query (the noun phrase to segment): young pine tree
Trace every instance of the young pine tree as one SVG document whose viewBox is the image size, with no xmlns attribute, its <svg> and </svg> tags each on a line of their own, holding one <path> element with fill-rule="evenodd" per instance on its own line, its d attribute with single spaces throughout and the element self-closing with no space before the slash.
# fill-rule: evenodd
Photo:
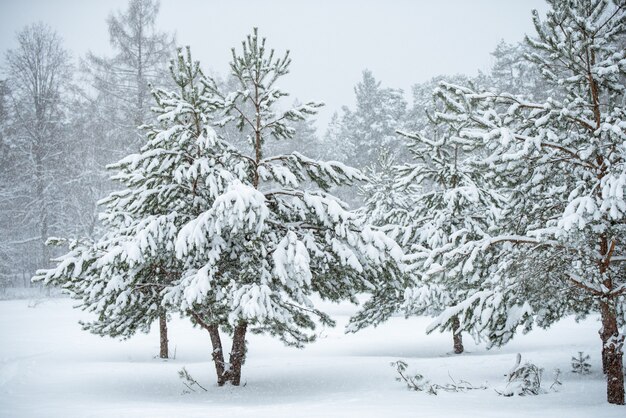
<svg viewBox="0 0 626 418">
<path fill-rule="evenodd" d="M 368 211 L 405 250 L 408 279 L 407 286 L 400 295 L 390 296 L 395 293 L 387 288 L 377 289 L 363 311 L 351 320 L 351 330 L 356 330 L 366 325 L 379 322 L 395 311 L 410 315 L 439 315 L 447 308 L 463 300 L 467 294 L 475 290 L 488 269 L 488 263 L 478 267 L 484 260 L 472 260 L 473 266 L 471 270 L 462 264 L 460 258 L 449 256 L 455 251 L 481 240 L 495 226 L 503 201 L 502 197 L 490 190 L 479 172 L 471 162 L 476 149 L 471 143 L 456 136 L 455 132 L 460 128 L 451 121 L 439 121 L 420 133 L 398 132 L 407 139 L 413 162 L 393 168 L 393 174 L 386 185 L 375 185 Z M 458 354 L 464 352 L 459 317 L 454 315 L 446 319 L 447 326 L 442 328 L 452 330 L 454 352 Z M 466 327 L 475 337 L 480 338 L 481 331 L 478 325 L 473 328 Z M 389 202 L 396 202 L 392 207 L 387 207 Z"/>
<path fill-rule="evenodd" d="M 354 300 L 354 294 L 380 280 L 396 280 L 399 275 L 400 248 L 384 234 L 347 209 L 345 204 L 327 192 L 331 186 L 351 183 L 364 177 L 359 172 L 340 163 L 316 161 L 296 152 L 284 155 L 265 156 L 269 141 L 289 140 L 295 135 L 292 125 L 315 113 L 320 104 L 308 103 L 283 111 L 278 111 L 278 100 L 288 95 L 276 86 L 288 71 L 291 60 L 288 52 L 283 56 L 276 55 L 254 29 L 242 44 L 241 51 L 232 50 L 231 70 L 239 85 L 236 91 L 223 93 L 214 81 L 207 79 L 205 85 L 224 114 L 221 124 L 235 124 L 252 149 L 252 153 L 230 152 L 224 155 L 223 163 L 244 173 L 244 177 L 230 183 L 226 191 L 217 197 L 210 208 L 200 214 L 183 227 L 178 236 L 176 248 L 180 260 L 190 266 L 179 282 L 168 287 L 166 299 L 184 311 L 199 303 L 209 305 L 211 322 L 232 333 L 233 339 L 228 363 L 224 362 L 218 333 L 214 347 L 218 384 L 240 384 L 248 331 L 275 335 L 288 345 L 299 346 L 314 339 L 316 323 L 332 324 L 332 320 L 315 306 L 311 295 L 334 301 L 345 299 Z"/>
<path fill-rule="evenodd" d="M 231 172 L 223 169 L 213 157 L 228 147 L 218 139 L 210 125 L 210 116 L 214 105 L 204 99 L 205 89 L 199 81 L 203 76 L 198 63 L 192 60 L 189 51 L 179 50 L 177 60 L 171 63 L 171 76 L 178 88 L 177 93 L 157 89 L 153 91 L 158 124 L 147 127 L 147 141 L 138 154 L 132 154 L 109 168 L 119 171 L 113 178 L 124 186 L 122 190 L 114 192 L 100 202 L 104 209 L 102 216 L 104 235 L 95 241 L 81 240 L 70 243 L 70 252 L 57 259 L 56 268 L 39 271 L 35 279 L 50 285 L 60 286 L 81 301 L 81 308 L 96 314 L 97 320 L 83 324 L 85 328 L 96 334 L 128 338 L 138 330 L 147 332 L 154 321 L 158 319 L 161 333 L 160 357 L 168 357 L 166 318 L 167 312 L 177 307 L 167 306 L 162 299 L 162 290 L 183 275 L 184 265 L 176 256 L 175 241 L 180 228 L 208 207 L 233 179 Z"/>
</svg>

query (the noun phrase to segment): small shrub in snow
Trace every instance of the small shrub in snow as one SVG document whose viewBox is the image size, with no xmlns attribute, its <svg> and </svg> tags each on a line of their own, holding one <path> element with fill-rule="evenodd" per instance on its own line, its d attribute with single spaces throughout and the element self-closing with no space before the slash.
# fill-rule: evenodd
<svg viewBox="0 0 626 418">
<path fill-rule="evenodd" d="M 179 377 L 187 389 L 183 391 L 183 394 L 187 394 L 193 392 L 197 392 L 196 388 L 200 389 L 206 392 L 207 389 L 200 385 L 190 374 L 184 367 L 178 371 Z"/>
<path fill-rule="evenodd" d="M 451 383 L 441 384 L 432 384 L 419 373 L 412 376 L 408 375 L 406 371 L 409 364 L 401 360 L 390 363 L 392 367 L 396 368 L 399 377 L 395 377 L 397 381 L 406 383 L 408 389 L 420 392 L 424 391 L 425 392 L 432 395 L 437 395 L 440 390 L 448 392 L 465 392 L 469 390 L 486 389 L 486 386 L 475 386 L 465 380 L 455 381 L 450 375 Z"/>
<path fill-rule="evenodd" d="M 557 392 L 559 387 L 562 386 L 562 382 L 560 381 L 561 371 L 560 369 L 556 368 L 554 371 L 554 380 L 551 386 L 550 385 L 550 390 Z"/>
<path fill-rule="evenodd" d="M 591 373 L 591 366 L 588 362 L 591 356 L 585 355 L 583 351 L 579 351 L 577 357 L 572 356 L 571 362 L 572 368 L 572 372 L 577 374 L 586 375 Z"/>
<path fill-rule="evenodd" d="M 541 387 L 543 371 L 545 370 L 532 363 L 526 362 L 521 366 L 521 354 L 518 353 L 515 364 L 511 371 L 505 375 L 507 378 L 507 386 L 502 390 L 495 390 L 498 394 L 509 397 L 514 395 L 521 396 L 526 396 L 544 394 L 548 392 Z M 550 385 L 550 390 L 556 391 L 558 387 L 562 385 L 560 379 L 561 371 L 555 368 L 554 377 L 554 382 Z"/>
<path fill-rule="evenodd" d="M 35 308 L 44 302 L 44 299 L 31 299 L 28 303 L 28 308 Z"/>
<path fill-rule="evenodd" d="M 409 364 L 401 360 L 397 360 L 396 362 L 391 362 L 391 366 L 395 368 L 399 376 L 395 379 L 400 382 L 404 381 L 406 384 L 408 389 L 420 392 L 425 391 L 430 394 L 436 395 L 437 393 L 431 384 L 419 373 L 412 376 L 408 375 L 406 371 Z"/>
<path fill-rule="evenodd" d="M 507 378 L 507 384 L 504 390 L 500 391 L 496 390 L 500 395 L 507 396 L 512 396 L 516 395 L 520 396 L 537 395 L 543 393 L 541 386 L 541 380 L 543 369 L 530 362 L 527 362 L 521 365 L 521 354 L 518 353 L 514 367 L 505 375 Z"/>
</svg>

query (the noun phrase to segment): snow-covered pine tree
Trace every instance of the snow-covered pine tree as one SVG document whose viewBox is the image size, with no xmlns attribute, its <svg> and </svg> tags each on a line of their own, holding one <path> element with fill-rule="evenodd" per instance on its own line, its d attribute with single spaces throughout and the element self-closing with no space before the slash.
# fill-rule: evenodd
<svg viewBox="0 0 626 418">
<path fill-rule="evenodd" d="M 219 365 L 223 357 L 215 356 L 219 384 L 239 385 L 246 348 L 246 332 L 263 332 L 276 336 L 288 345 L 299 346 L 314 339 L 316 323 L 332 324 L 332 320 L 315 306 L 311 298 L 314 293 L 327 300 L 354 300 L 355 294 L 379 281 L 396 281 L 400 275 L 401 250 L 397 244 L 346 207 L 340 200 L 328 193 L 330 186 L 364 179 L 361 173 L 340 163 L 316 161 L 297 153 L 265 157 L 267 142 L 275 140 L 288 140 L 294 136 L 293 124 L 315 113 L 320 104 L 308 103 L 283 111 L 277 111 L 277 101 L 287 95 L 276 84 L 288 71 L 291 61 L 288 51 L 283 57 L 268 48 L 256 29 L 242 43 L 241 51 L 232 50 L 231 71 L 239 83 L 238 89 L 230 93 L 221 92 L 216 83 L 207 79 L 207 86 L 225 113 L 221 124 L 235 124 L 252 146 L 251 156 L 236 152 L 229 154 L 230 167 L 241 167 L 247 175 L 239 181 L 232 182 L 224 193 L 217 197 L 212 206 L 187 224 L 179 233 L 176 247 L 180 260 L 192 266 L 180 281 L 167 289 L 166 300 L 184 310 L 197 303 L 204 303 L 211 307 L 212 321 L 233 332 L 229 363 Z M 221 344 L 213 348 L 221 351 Z"/>
<path fill-rule="evenodd" d="M 407 287 L 402 294 L 393 296 L 389 289 L 377 289 L 363 311 L 352 319 L 350 329 L 357 330 L 364 326 L 386 319 L 391 312 L 402 312 L 406 315 L 438 315 L 446 308 L 457 303 L 479 286 L 483 275 L 487 274 L 490 260 L 478 260 L 472 271 L 466 270 L 457 257 L 448 257 L 451 251 L 481 240 L 496 223 L 503 198 L 488 188 L 480 172 L 476 170 L 471 157 L 478 151 L 472 143 L 454 135 L 459 128 L 451 121 L 439 120 L 420 133 L 399 132 L 408 142 L 413 162 L 392 168 L 393 175 L 387 175 L 386 185 L 374 185 L 375 191 L 368 200 L 368 212 L 404 249 L 409 278 Z M 458 317 L 452 315 L 447 322 L 453 334 L 453 345 L 455 353 L 460 354 L 464 351 Z M 481 335 L 481 330 L 477 327 L 469 330 L 478 339 Z M 392 207 L 387 207 L 388 202 L 395 202 Z M 381 174 L 370 177 L 377 179 Z"/>
<path fill-rule="evenodd" d="M 433 123 L 432 116 L 437 110 L 437 104 L 433 97 L 433 93 L 438 87 L 441 82 L 446 82 L 458 85 L 476 84 L 481 77 L 473 78 L 460 74 L 454 75 L 444 75 L 436 76 L 422 83 L 417 83 L 412 86 L 412 102 L 410 107 L 407 112 L 402 126 L 397 126 L 395 130 L 401 130 L 405 132 L 419 132 L 432 129 Z M 406 142 L 405 138 L 402 142 Z"/>
<path fill-rule="evenodd" d="M 458 135 L 466 140 L 484 144 L 488 152 L 484 159 L 484 168 L 494 185 L 507 194 L 510 204 L 503 215 L 502 234 L 485 239 L 483 249 L 498 246 L 506 250 L 506 256 L 496 261 L 500 283 L 492 282 L 504 289 L 507 298 L 525 302 L 537 323 L 545 326 L 566 314 L 575 313 L 583 315 L 592 310 L 600 313 L 603 368 L 607 376 L 607 400 L 614 404 L 624 404 L 624 378 L 622 370 L 624 336 L 619 332 L 623 323 L 625 282 L 626 203 L 623 197 L 626 180 L 626 118 L 625 99 L 626 53 L 624 48 L 626 35 L 626 6 L 622 1 L 592 0 L 549 1 L 551 9 L 543 21 L 535 11 L 533 16 L 537 37 L 526 37 L 532 52 L 525 57 L 540 70 L 545 83 L 559 93 L 544 102 L 532 102 L 513 95 L 482 92 L 456 86 L 447 86 L 448 118 L 467 123 Z M 510 330 L 521 324 L 529 327 L 529 318 L 517 309 L 503 311 L 494 309 L 488 311 L 478 308 L 475 317 L 499 315 Z M 476 306 L 472 301 L 481 297 L 479 291 L 457 307 Z"/>
<path fill-rule="evenodd" d="M 381 82 L 376 80 L 371 71 L 365 69 L 362 74 L 362 79 L 355 87 L 356 108 L 352 110 L 347 107 L 342 108 L 340 135 L 338 137 L 350 163 L 361 169 L 376 162 L 378 156 L 384 147 L 397 155 L 401 155 L 402 142 L 398 138 L 395 131 L 400 128 L 405 117 L 407 104 L 402 90 L 384 87 L 381 86 Z"/>
<path fill-rule="evenodd" d="M 364 205 L 360 210 L 364 212 L 371 224 L 381 227 L 386 227 L 390 219 L 390 215 L 399 210 L 406 210 L 412 206 L 412 200 L 415 196 L 416 188 L 410 186 L 403 190 L 399 190 L 396 184 L 398 175 L 398 164 L 395 155 L 388 149 L 382 148 L 376 162 L 367 166 L 363 171 L 368 176 L 368 180 L 358 187 L 359 194 L 364 198 Z"/>
<path fill-rule="evenodd" d="M 417 193 L 417 188 L 410 186 L 400 191 L 396 186 L 398 174 L 396 158 L 393 153 L 383 148 L 376 163 L 366 167 L 364 171 L 367 175 L 368 181 L 359 186 L 358 192 L 364 203 L 359 210 L 371 224 L 376 226 L 389 235 L 398 236 L 398 226 L 394 223 L 398 218 L 400 213 L 406 213 L 413 208 L 413 199 Z M 369 298 L 358 312 L 351 318 L 347 328 L 347 332 L 357 332 L 363 328 L 371 325 L 375 326 L 387 320 L 394 314 L 402 312 L 405 289 L 410 286 L 409 277 L 406 273 L 401 281 L 378 281 L 376 287 L 368 290 Z"/>
<path fill-rule="evenodd" d="M 455 135 L 459 127 L 447 128 L 442 132 L 434 129 L 429 138 L 425 133 L 418 134 L 401 133 L 413 143 L 409 146 L 415 162 L 401 167 L 397 186 L 403 191 L 412 185 L 420 185 L 419 194 L 413 198 L 414 205 L 411 211 L 397 213 L 396 223 L 400 225 L 398 240 L 406 250 L 409 269 L 416 277 L 417 285 L 406 290 L 404 309 L 406 315 L 438 314 L 447 307 L 458 302 L 476 289 L 482 278 L 489 274 L 489 266 L 494 261 L 487 257 L 472 263 L 474 269 L 469 269 L 454 257 L 449 257 L 450 251 L 482 239 L 496 225 L 503 199 L 500 195 L 488 188 L 482 176 L 471 163 L 473 154 L 478 151 L 471 144 Z M 454 353 L 461 354 L 464 350 L 458 316 L 452 316 L 449 320 L 449 327 L 452 332 Z M 478 329 L 471 329 L 476 338 L 481 335 Z"/>
<path fill-rule="evenodd" d="M 213 157 L 228 147 L 219 141 L 210 125 L 210 116 L 214 106 L 204 98 L 204 86 L 198 82 L 203 76 L 198 63 L 193 61 L 188 48 L 186 52 L 179 50 L 177 60 L 171 63 L 171 74 L 179 92 L 169 92 L 159 89 L 153 90 L 159 124 L 147 127 L 147 141 L 140 153 L 131 155 L 109 167 L 119 172 L 112 178 L 121 183 L 126 189 L 112 193 L 100 202 L 104 207 L 102 215 L 104 235 L 96 241 L 80 240 L 70 243 L 70 252 L 57 259 L 57 267 L 39 271 L 35 279 L 65 289 L 71 296 L 80 300 L 80 308 L 97 314 L 97 320 L 83 324 L 85 328 L 96 334 L 127 338 L 139 330 L 147 332 L 154 321 L 159 319 L 161 338 L 160 357 L 168 357 L 166 315 L 171 308 L 162 303 L 162 289 L 182 275 L 184 265 L 176 257 L 174 246 L 180 228 L 208 207 L 232 180 L 232 173 L 224 170 Z"/>
<path fill-rule="evenodd" d="M 491 54 L 495 60 L 490 72 L 482 77 L 481 81 L 499 92 L 520 95 L 530 100 L 544 100 L 554 93 L 543 81 L 540 69 L 535 66 L 523 57 L 531 51 L 531 47 L 526 43 L 522 42 L 511 44 L 501 41 Z M 452 80 L 449 81 L 454 84 L 461 85 L 465 84 Z"/>
</svg>

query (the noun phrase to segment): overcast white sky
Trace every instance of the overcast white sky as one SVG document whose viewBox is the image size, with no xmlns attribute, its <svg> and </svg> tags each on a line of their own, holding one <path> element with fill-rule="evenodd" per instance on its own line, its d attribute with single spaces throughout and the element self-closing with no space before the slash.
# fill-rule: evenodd
<svg viewBox="0 0 626 418">
<path fill-rule="evenodd" d="M 254 26 L 258 26 L 261 34 L 267 37 L 269 45 L 280 51 L 290 48 L 293 60 L 290 74 L 281 86 L 302 101 L 317 100 L 326 102 L 328 107 L 319 115 L 322 126 L 341 105 L 354 103 L 353 87 L 359 81 L 363 68 L 369 68 L 385 86 L 404 88 L 408 93 L 411 85 L 439 74 L 474 74 L 480 69 L 487 70 L 491 64 L 490 53 L 501 39 L 511 42 L 522 40 L 524 33 L 533 33 L 530 11 L 536 9 L 543 13 L 547 8 L 543 0 L 273 0 L 162 0 L 159 26 L 164 30 L 176 32 L 178 44 L 191 46 L 194 55 L 206 69 L 221 73 L 226 73 L 231 47 L 237 45 Z M 127 0 L 0 0 L 0 49 L 2 53 L 13 46 L 15 33 L 26 24 L 42 20 L 58 31 L 75 58 L 84 55 L 88 50 L 106 54 L 109 50 L 105 18 L 111 11 L 125 8 Z"/>
</svg>

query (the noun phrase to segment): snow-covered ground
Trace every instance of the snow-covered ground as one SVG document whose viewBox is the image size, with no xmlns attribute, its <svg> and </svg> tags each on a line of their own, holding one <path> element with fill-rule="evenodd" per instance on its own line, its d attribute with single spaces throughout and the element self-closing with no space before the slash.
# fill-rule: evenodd
<svg viewBox="0 0 626 418">
<path fill-rule="evenodd" d="M 625 417 L 626 408 L 607 404 L 605 400 L 605 382 L 599 366 L 598 322 L 595 318 L 576 324 L 572 319 L 564 320 L 548 331 L 540 330 L 518 337 L 507 347 L 488 351 L 465 338 L 467 353 L 460 356 L 451 355 L 451 338 L 447 334 L 425 335 L 424 330 L 429 320 L 424 318 L 394 318 L 383 326 L 348 335 L 342 333 L 352 307 L 336 306 L 329 309 L 338 321 L 338 328 L 323 330 L 319 341 L 301 350 L 286 347 L 269 337 L 250 335 L 248 358 L 243 370 L 244 387 L 215 387 L 214 369 L 209 361 L 210 342 L 206 331 L 192 328 L 187 321 L 176 318 L 170 323 L 170 349 L 176 353 L 176 359 L 164 361 L 154 357 L 158 350 L 157 328 L 147 336 L 142 334 L 126 341 L 97 337 L 81 330 L 77 321 L 86 315 L 72 308 L 72 300 L 55 299 L 30 308 L 28 300 L 0 301 L 0 417 L 26 417 L 108 417 L 272 417 Z M 512 367 L 517 352 L 546 369 L 545 381 L 549 387 L 553 368 L 561 368 L 563 385 L 559 392 L 533 397 L 500 397 L 493 389 L 504 387 L 503 376 Z M 397 381 L 389 362 L 402 358 L 409 363 L 409 371 L 419 372 L 435 383 L 449 383 L 448 375 L 477 385 L 487 384 L 490 389 L 465 393 L 441 393 L 437 396 L 413 392 Z M 570 358 L 579 351 L 591 353 L 592 375 L 580 376 L 570 373 Z M 176 372 L 184 366 L 209 392 L 186 394 Z"/>
</svg>

